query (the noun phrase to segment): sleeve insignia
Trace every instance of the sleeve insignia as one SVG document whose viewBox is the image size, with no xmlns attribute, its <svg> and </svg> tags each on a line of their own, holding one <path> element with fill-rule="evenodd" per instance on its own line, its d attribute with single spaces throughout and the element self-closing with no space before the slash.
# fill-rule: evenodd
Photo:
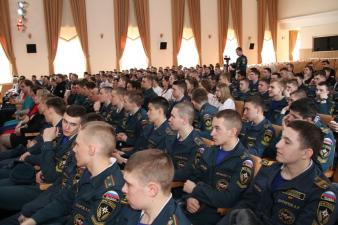
<svg viewBox="0 0 338 225">
<path fill-rule="evenodd" d="M 269 145 L 270 142 L 272 138 L 273 134 L 272 130 L 268 129 L 266 130 L 265 130 L 263 138 L 261 142 L 261 144 L 265 145 Z"/>
<path fill-rule="evenodd" d="M 117 192 L 110 190 L 112 191 L 108 191 L 104 194 L 102 199 L 96 211 L 96 220 L 95 218 L 91 218 L 99 222 L 104 222 L 112 213 L 116 208 L 116 203 L 119 202 L 120 197 L 119 196 Z"/>
<path fill-rule="evenodd" d="M 74 225 L 82 225 L 83 224 L 85 219 L 84 216 L 80 215 L 81 214 L 76 214 L 74 218 Z"/>
<path fill-rule="evenodd" d="M 318 205 L 317 212 L 317 219 L 320 225 L 321 224 L 327 224 L 329 222 L 331 214 L 333 213 L 335 209 L 335 205 L 326 201 L 320 201 Z"/>
<path fill-rule="evenodd" d="M 246 159 L 243 163 L 243 166 L 245 166 L 249 168 L 253 168 L 253 161 L 249 159 L 247 161 Z"/>
<path fill-rule="evenodd" d="M 330 191 L 328 191 L 324 192 L 321 196 L 321 200 L 323 201 L 332 202 L 330 203 L 335 203 L 336 201 L 336 196 L 334 192 Z"/>
<path fill-rule="evenodd" d="M 280 209 L 278 215 L 280 221 L 281 221 L 285 224 L 293 224 L 295 221 L 295 217 L 294 215 L 290 210 L 286 209 Z"/>
<path fill-rule="evenodd" d="M 261 160 L 261 165 L 266 166 L 271 166 L 273 163 L 274 162 L 264 159 Z"/>
<path fill-rule="evenodd" d="M 237 180 L 237 185 L 241 188 L 247 188 L 248 185 L 251 179 L 252 174 L 253 170 L 252 172 L 253 169 L 246 166 L 242 166 L 240 173 L 240 176 L 238 182 Z"/>
<path fill-rule="evenodd" d="M 218 191 L 222 191 L 226 190 L 229 184 L 229 182 L 225 179 L 219 179 L 216 183 L 216 188 Z"/>
<path fill-rule="evenodd" d="M 205 114 L 203 117 L 205 127 L 207 130 L 211 130 L 212 128 L 212 118 L 209 114 Z"/>
</svg>

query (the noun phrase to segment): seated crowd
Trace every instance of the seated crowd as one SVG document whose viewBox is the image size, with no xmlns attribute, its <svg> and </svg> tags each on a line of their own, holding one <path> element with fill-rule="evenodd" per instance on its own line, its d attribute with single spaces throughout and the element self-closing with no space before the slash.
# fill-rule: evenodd
<svg viewBox="0 0 338 225">
<path fill-rule="evenodd" d="M 240 70 L 223 71 L 219 64 L 193 68 L 172 67 L 122 71 L 108 71 L 93 75 L 85 73 L 82 80 L 76 74 L 33 77 L 30 81 L 23 76 L 16 78 L 12 89 L 4 96 L 0 114 L 0 224 L 19 224 L 23 225 L 50 224 L 183 225 L 200 225 L 319 224 L 337 224 L 338 218 L 336 198 L 338 191 L 338 186 L 330 180 L 337 166 L 336 141 L 338 130 L 338 82 L 334 71 L 327 60 L 323 60 L 323 69 L 315 71 L 311 64 L 306 65 L 302 73 L 293 73 L 293 65 L 289 63 L 275 73 L 268 66 L 261 69 L 253 67 L 244 72 Z M 324 117 L 333 118 L 329 122 L 320 120 Z"/>
</svg>

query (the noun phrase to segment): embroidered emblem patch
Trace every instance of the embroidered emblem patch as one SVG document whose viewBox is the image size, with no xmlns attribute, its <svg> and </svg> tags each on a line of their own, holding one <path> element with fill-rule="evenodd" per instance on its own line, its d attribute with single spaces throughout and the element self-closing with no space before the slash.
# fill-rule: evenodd
<svg viewBox="0 0 338 225">
<path fill-rule="evenodd" d="M 294 215 L 290 210 L 286 209 L 280 209 L 279 212 L 278 216 L 281 221 L 285 224 L 293 224 L 295 220 L 295 216 Z"/>
</svg>

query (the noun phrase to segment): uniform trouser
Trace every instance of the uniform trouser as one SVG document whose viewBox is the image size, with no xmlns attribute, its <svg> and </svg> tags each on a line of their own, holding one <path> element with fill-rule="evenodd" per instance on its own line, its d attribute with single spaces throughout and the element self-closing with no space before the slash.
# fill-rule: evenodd
<svg viewBox="0 0 338 225">
<path fill-rule="evenodd" d="M 39 210 L 41 209 L 53 200 L 53 198 L 57 193 L 48 189 L 47 190 L 43 192 L 36 198 L 23 206 L 21 212 L 25 217 L 29 217 L 31 216 Z M 51 186 L 50 188 L 52 188 Z"/>
<path fill-rule="evenodd" d="M 201 205 L 201 209 L 197 213 L 191 214 L 185 210 L 185 213 L 187 217 L 193 225 L 214 225 L 219 221 L 220 221 L 222 217 L 221 216 L 218 212 L 217 214 L 217 209 Z"/>
<path fill-rule="evenodd" d="M 27 149 L 22 145 L 20 145 L 12 149 L 5 150 L 1 152 L 0 153 L 0 160 L 8 159 L 13 158 L 19 157 L 21 154 L 25 153 Z"/>
<path fill-rule="evenodd" d="M 41 192 L 39 188 L 36 184 L 30 185 L 16 185 L 13 183 L 8 179 L 4 179 L 0 181 L 0 209 L 18 211 L 23 207 L 23 205 L 31 201 L 37 197 Z"/>
</svg>

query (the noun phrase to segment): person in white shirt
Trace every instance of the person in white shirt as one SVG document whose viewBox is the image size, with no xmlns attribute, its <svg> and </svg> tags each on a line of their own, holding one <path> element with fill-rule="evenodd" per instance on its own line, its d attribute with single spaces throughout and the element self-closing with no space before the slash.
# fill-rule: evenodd
<svg viewBox="0 0 338 225">
<path fill-rule="evenodd" d="M 230 91 L 229 87 L 225 84 L 219 84 L 216 86 L 216 90 L 215 95 L 217 98 L 220 104 L 218 108 L 219 110 L 220 111 L 226 109 L 231 109 L 235 110 L 235 103 L 231 94 Z"/>
</svg>

